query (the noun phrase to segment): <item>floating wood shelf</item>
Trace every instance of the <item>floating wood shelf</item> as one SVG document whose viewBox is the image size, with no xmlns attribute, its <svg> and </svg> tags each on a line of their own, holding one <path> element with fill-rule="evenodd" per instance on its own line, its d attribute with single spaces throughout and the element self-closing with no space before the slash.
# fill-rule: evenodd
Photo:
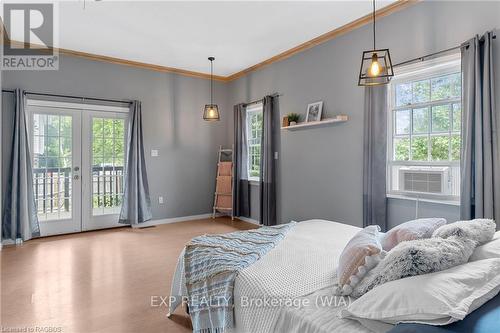
<svg viewBox="0 0 500 333">
<path fill-rule="evenodd" d="M 338 123 L 348 122 L 348 118 L 328 118 L 323 120 L 319 121 L 303 123 L 299 123 L 299 124 L 293 126 L 281 127 L 281 130 L 289 130 L 291 131 L 303 129 L 315 127 L 320 127 Z"/>
</svg>

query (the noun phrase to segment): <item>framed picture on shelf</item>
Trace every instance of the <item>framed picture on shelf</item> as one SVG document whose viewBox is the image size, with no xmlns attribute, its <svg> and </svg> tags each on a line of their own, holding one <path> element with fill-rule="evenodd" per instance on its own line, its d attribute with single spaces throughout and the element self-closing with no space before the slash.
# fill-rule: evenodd
<svg viewBox="0 0 500 333">
<path fill-rule="evenodd" d="M 311 122 L 320 121 L 321 119 L 323 105 L 323 101 L 318 101 L 320 102 L 315 102 L 308 105 L 307 107 L 306 122 Z"/>
</svg>

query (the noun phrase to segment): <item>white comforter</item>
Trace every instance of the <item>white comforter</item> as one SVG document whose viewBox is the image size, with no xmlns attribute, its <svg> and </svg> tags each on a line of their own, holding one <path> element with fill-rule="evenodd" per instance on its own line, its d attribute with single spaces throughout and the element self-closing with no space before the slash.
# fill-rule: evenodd
<svg viewBox="0 0 500 333">
<path fill-rule="evenodd" d="M 334 274 L 340 254 L 347 243 L 360 228 L 330 221 L 320 220 L 310 220 L 298 223 L 274 249 L 269 252 L 260 260 L 240 272 L 235 281 L 234 295 L 235 309 L 235 326 L 233 330 L 236 333 L 290 332 L 291 326 L 283 328 L 283 319 L 287 320 L 291 325 L 290 316 L 302 313 L 311 315 L 300 318 L 301 322 L 314 320 L 314 314 L 318 311 L 297 309 L 290 305 L 292 299 L 303 299 L 307 296 L 319 290 L 333 285 L 334 279 Z M 342 327 L 341 332 L 369 332 L 354 321 L 337 318 L 335 310 L 331 314 L 323 312 L 323 316 L 327 315 L 328 327 Z M 172 295 L 184 295 L 185 291 L 182 279 L 173 278 Z M 336 309 L 344 306 L 344 302 L 338 301 L 333 304 Z M 183 271 L 182 260 L 179 260 L 178 271 Z M 318 332 L 323 330 L 307 325 L 314 331 Z"/>
</svg>

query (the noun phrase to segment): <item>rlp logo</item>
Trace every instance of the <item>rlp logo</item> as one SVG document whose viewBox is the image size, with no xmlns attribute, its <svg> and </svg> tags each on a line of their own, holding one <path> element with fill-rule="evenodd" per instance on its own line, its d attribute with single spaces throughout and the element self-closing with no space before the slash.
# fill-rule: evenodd
<svg viewBox="0 0 500 333">
<path fill-rule="evenodd" d="M 8 3 L 3 5 L 3 12 L 5 27 L 7 31 L 8 40 L 4 37 L 5 43 L 3 52 L 4 56 L 29 56 L 43 55 L 45 56 L 53 54 L 52 46 L 54 45 L 54 15 L 53 4 L 49 3 L 35 4 L 20 4 Z"/>
</svg>

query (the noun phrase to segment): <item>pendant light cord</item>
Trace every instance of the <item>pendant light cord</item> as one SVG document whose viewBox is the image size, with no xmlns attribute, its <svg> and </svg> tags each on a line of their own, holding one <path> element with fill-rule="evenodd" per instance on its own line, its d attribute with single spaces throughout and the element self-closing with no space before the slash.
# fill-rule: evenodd
<svg viewBox="0 0 500 333">
<path fill-rule="evenodd" d="M 376 47 L 376 23 L 375 25 L 376 17 L 376 13 L 375 0 L 373 0 L 373 15 L 372 13 L 373 19 L 373 48 L 375 51 Z"/>
<path fill-rule="evenodd" d="M 213 60 L 210 60 L 211 64 L 211 73 L 210 82 L 211 98 L 211 107 L 213 107 Z"/>
</svg>

